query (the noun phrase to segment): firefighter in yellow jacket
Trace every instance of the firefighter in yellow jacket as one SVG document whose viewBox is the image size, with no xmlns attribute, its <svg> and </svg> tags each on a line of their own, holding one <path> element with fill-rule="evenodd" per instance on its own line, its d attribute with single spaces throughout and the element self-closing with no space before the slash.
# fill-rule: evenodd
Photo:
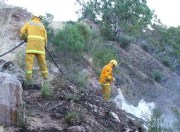
<svg viewBox="0 0 180 132">
<path fill-rule="evenodd" d="M 32 17 L 32 19 L 24 24 L 22 28 L 20 30 L 20 38 L 23 39 L 25 35 L 27 39 L 26 54 L 26 79 L 31 80 L 32 78 L 32 71 L 34 63 L 34 58 L 36 57 L 38 61 L 41 73 L 43 78 L 46 79 L 47 79 L 48 75 L 48 71 L 46 63 L 45 51 L 45 47 L 47 43 L 47 35 L 46 30 L 44 26 L 41 22 L 42 16 L 38 14 L 33 14 Z"/>
<path fill-rule="evenodd" d="M 111 89 L 111 82 L 116 80 L 115 79 L 113 76 L 113 69 L 116 65 L 117 67 L 117 61 L 115 60 L 111 60 L 102 70 L 100 77 L 99 83 L 101 84 L 102 88 L 103 97 L 105 100 L 109 100 L 110 99 Z"/>
</svg>

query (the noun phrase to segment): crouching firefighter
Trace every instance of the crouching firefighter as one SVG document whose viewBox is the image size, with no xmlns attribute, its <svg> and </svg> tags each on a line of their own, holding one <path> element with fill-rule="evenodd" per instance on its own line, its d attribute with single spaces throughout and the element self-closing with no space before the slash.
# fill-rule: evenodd
<svg viewBox="0 0 180 132">
<path fill-rule="evenodd" d="M 38 61 L 39 67 L 43 78 L 46 80 L 48 76 L 48 69 L 46 63 L 45 47 L 47 43 L 47 35 L 46 30 L 44 26 L 41 22 L 43 16 L 42 16 L 38 14 L 33 14 L 32 17 L 32 19 L 24 24 L 22 28 L 20 30 L 20 39 L 27 39 L 26 54 L 26 78 L 27 80 L 31 80 L 32 78 L 32 71 L 34 63 L 34 58 L 36 57 Z"/>
<path fill-rule="evenodd" d="M 102 87 L 102 91 L 103 97 L 105 100 L 109 100 L 110 99 L 111 91 L 111 82 L 116 80 L 115 79 L 113 76 L 113 68 L 117 66 L 117 61 L 115 60 L 111 60 L 108 64 L 104 66 L 101 72 L 100 78 L 99 82 Z"/>
</svg>

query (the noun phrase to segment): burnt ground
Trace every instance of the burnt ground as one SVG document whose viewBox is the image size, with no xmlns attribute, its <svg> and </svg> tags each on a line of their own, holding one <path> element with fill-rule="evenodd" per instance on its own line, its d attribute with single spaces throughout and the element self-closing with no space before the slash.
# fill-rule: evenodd
<svg viewBox="0 0 180 132">
<path fill-rule="evenodd" d="M 53 84 L 52 92 L 50 98 L 43 98 L 40 91 L 39 87 L 36 85 L 30 88 L 26 88 L 23 92 L 23 98 L 25 102 L 26 114 L 26 120 L 23 126 L 18 130 L 21 132 L 38 132 L 42 131 L 49 132 L 127 132 L 125 131 L 134 132 L 140 132 L 145 131 L 141 125 L 140 120 L 132 116 L 117 108 L 114 103 L 109 101 L 105 101 L 99 97 L 80 90 L 75 86 L 69 84 L 65 84 L 60 86 L 61 87 L 57 86 L 57 80 L 52 80 L 51 84 Z"/>
</svg>

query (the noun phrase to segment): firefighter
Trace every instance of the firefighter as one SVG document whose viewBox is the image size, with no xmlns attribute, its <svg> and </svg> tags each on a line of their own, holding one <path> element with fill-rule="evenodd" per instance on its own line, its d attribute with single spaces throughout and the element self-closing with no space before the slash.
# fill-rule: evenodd
<svg viewBox="0 0 180 132">
<path fill-rule="evenodd" d="M 102 91 L 103 97 L 105 100 L 109 100 L 110 99 L 111 89 L 111 82 L 116 80 L 115 79 L 113 76 L 113 68 L 117 66 L 117 62 L 116 60 L 112 60 L 105 66 L 104 66 L 101 72 L 100 78 L 99 82 L 102 87 Z"/>
<path fill-rule="evenodd" d="M 26 22 L 20 30 L 20 38 L 23 39 L 27 39 L 26 54 L 26 78 L 27 80 L 31 80 L 32 79 L 32 75 L 34 62 L 34 58 L 36 57 L 38 61 L 39 66 L 43 79 L 46 80 L 48 76 L 48 69 L 46 64 L 46 60 L 45 47 L 47 44 L 47 35 L 46 30 L 44 26 L 41 22 L 41 21 L 43 17 L 42 15 L 34 13 L 30 21 Z"/>
</svg>

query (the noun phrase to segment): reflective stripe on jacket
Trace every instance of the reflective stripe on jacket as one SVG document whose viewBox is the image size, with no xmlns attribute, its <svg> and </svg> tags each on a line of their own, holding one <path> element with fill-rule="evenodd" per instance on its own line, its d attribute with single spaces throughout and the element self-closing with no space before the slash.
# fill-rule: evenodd
<svg viewBox="0 0 180 132">
<path fill-rule="evenodd" d="M 104 67 L 102 70 L 100 77 L 99 83 L 105 85 L 105 84 L 109 85 L 113 79 L 113 75 L 112 70 L 113 65 L 110 63 L 105 66 Z"/>
<path fill-rule="evenodd" d="M 34 18 L 30 21 L 26 22 L 22 28 L 21 28 L 20 32 L 20 36 L 27 35 L 27 42 L 26 53 L 32 53 L 41 54 L 45 54 L 45 47 L 47 43 L 47 34 L 44 26 L 41 22 L 39 18 Z"/>
</svg>

